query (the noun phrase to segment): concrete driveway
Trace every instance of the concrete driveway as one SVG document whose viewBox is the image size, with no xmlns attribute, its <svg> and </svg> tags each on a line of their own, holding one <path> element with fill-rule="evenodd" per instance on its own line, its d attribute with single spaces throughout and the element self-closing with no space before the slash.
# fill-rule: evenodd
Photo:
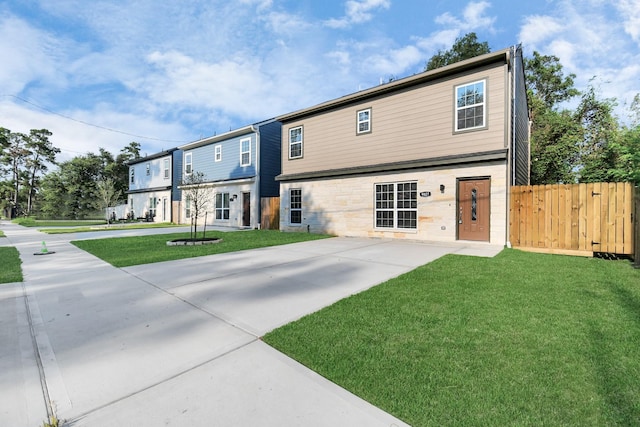
<svg viewBox="0 0 640 427">
<path fill-rule="evenodd" d="M 59 418 L 74 426 L 249 426 L 400 426 L 405 424 L 321 377 L 263 343 L 258 337 L 277 327 L 449 253 L 492 256 L 501 249 L 487 245 L 418 243 L 375 239 L 339 238 L 118 269 L 68 244 L 69 236 L 47 236 L 33 230 L 2 222 L 2 228 L 8 237 L 1 244 L 17 246 L 22 258 L 25 282 L 0 286 L 0 314 L 3 348 L 0 354 L 0 418 L 10 426 L 36 426 L 46 419 L 45 401 L 51 403 Z M 38 257 L 43 239 L 54 254 Z"/>
</svg>

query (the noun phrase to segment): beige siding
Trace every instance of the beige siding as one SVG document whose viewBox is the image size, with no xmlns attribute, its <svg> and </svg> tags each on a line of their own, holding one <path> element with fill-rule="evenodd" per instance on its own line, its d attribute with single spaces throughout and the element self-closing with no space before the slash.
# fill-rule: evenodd
<svg viewBox="0 0 640 427">
<path fill-rule="evenodd" d="M 307 231 L 344 236 L 390 238 L 451 242 L 456 240 L 457 219 L 456 212 L 457 178 L 490 177 L 491 181 L 490 230 L 490 244 L 504 245 L 506 241 L 507 210 L 507 184 L 505 162 L 494 162 L 489 164 L 446 169 L 418 170 L 410 172 L 297 182 L 285 182 L 281 183 L 280 226 L 281 231 Z M 376 183 L 400 182 L 403 181 L 418 181 L 418 192 L 431 191 L 431 197 L 418 197 L 418 225 L 416 230 L 406 231 L 376 229 L 374 222 L 374 187 Z M 289 192 L 290 188 L 300 188 L 302 192 L 302 207 L 303 223 L 299 225 L 290 225 L 289 220 Z M 439 192 L 440 183 L 446 187 L 444 193 Z"/>
<path fill-rule="evenodd" d="M 331 111 L 283 124 L 283 174 L 290 174 L 398 162 L 495 150 L 505 148 L 505 98 L 505 81 L 506 65 L 500 63 L 478 69 L 473 73 L 440 80 Z M 486 78 L 487 84 L 487 129 L 454 134 L 454 86 Z M 304 129 L 304 144 L 303 159 L 288 160 L 288 129 L 302 125 Z M 356 111 L 372 107 L 372 133 L 356 136 Z"/>
</svg>

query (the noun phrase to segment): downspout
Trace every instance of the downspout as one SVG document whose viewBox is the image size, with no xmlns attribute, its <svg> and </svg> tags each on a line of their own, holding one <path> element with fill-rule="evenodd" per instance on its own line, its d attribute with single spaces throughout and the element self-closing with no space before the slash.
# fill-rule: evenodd
<svg viewBox="0 0 640 427">
<path fill-rule="evenodd" d="M 511 115 L 511 140 L 510 144 L 511 148 L 511 182 L 508 188 L 506 199 L 507 206 L 506 227 L 505 226 L 506 233 L 505 240 L 508 248 L 511 248 L 510 235 L 510 209 L 509 209 L 511 201 L 511 187 L 515 184 L 516 180 L 516 114 L 517 72 L 517 46 L 512 46 L 512 82 L 511 105 L 512 110 Z"/>
<path fill-rule="evenodd" d="M 258 213 L 255 217 L 255 223 L 257 228 L 260 229 L 261 227 L 260 221 L 261 219 L 261 209 L 260 168 L 261 159 L 260 158 L 260 148 L 261 144 L 260 137 L 260 127 L 256 128 L 252 125 L 252 129 L 256 135 L 256 166 L 255 189 L 254 196 L 257 200 L 256 207 L 252 209 L 254 211 Z"/>
</svg>

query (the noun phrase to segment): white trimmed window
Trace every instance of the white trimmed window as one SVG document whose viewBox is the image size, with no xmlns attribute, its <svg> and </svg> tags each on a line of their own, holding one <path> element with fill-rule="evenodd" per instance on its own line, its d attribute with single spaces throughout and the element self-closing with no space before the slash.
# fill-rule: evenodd
<svg viewBox="0 0 640 427">
<path fill-rule="evenodd" d="M 357 112 L 357 134 L 371 133 L 371 108 L 366 108 L 368 109 L 361 110 Z"/>
<path fill-rule="evenodd" d="M 130 167 L 130 184 L 134 184 L 135 182 L 135 169 L 134 167 Z"/>
<path fill-rule="evenodd" d="M 455 130 L 457 131 L 475 129 L 485 127 L 486 123 L 486 103 L 485 90 L 486 82 L 483 80 L 455 87 L 456 99 Z"/>
<path fill-rule="evenodd" d="M 216 193 L 215 200 L 215 218 L 218 220 L 229 220 L 230 212 L 229 208 L 230 204 L 229 193 Z"/>
<path fill-rule="evenodd" d="M 303 154 L 303 130 L 302 126 L 289 129 L 289 159 L 301 158 Z"/>
<path fill-rule="evenodd" d="M 170 177 L 170 158 L 169 160 L 168 158 L 163 160 L 163 173 L 164 179 L 169 179 Z"/>
<path fill-rule="evenodd" d="M 222 145 L 219 144 L 214 147 L 214 158 L 215 162 L 220 162 L 222 159 Z"/>
<path fill-rule="evenodd" d="M 146 163 L 146 176 L 150 176 L 150 163 Z"/>
<path fill-rule="evenodd" d="M 156 216 L 157 206 L 157 198 L 155 197 L 150 197 L 149 202 L 149 213 L 151 217 L 155 217 Z"/>
<path fill-rule="evenodd" d="M 191 198 L 188 194 L 185 199 L 185 218 L 191 218 Z"/>
<path fill-rule="evenodd" d="M 408 229 L 417 229 L 417 182 L 401 182 L 399 183 L 383 183 L 375 185 L 375 224 L 376 228 Z"/>
<path fill-rule="evenodd" d="M 184 159 L 185 159 L 184 170 L 185 175 L 191 175 L 192 171 L 192 153 L 186 153 Z"/>
<path fill-rule="evenodd" d="M 252 139 L 249 138 L 240 140 L 240 166 L 249 166 L 251 163 L 251 140 Z"/>
<path fill-rule="evenodd" d="M 295 189 L 290 189 L 290 224 L 302 224 L 302 202 L 301 189 L 297 188 Z"/>
</svg>

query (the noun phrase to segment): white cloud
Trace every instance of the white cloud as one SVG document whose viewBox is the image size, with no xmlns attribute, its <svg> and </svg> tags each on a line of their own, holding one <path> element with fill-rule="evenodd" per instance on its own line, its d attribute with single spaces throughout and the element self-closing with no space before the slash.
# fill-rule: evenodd
<svg viewBox="0 0 640 427">
<path fill-rule="evenodd" d="M 345 5 L 345 16 L 338 18 L 333 18 L 325 21 L 325 25 L 331 28 L 340 29 L 349 27 L 353 24 L 361 24 L 370 21 L 373 17 L 372 11 L 379 9 L 389 9 L 391 5 L 390 0 L 348 0 Z"/>
<path fill-rule="evenodd" d="M 393 75 L 403 72 L 409 68 L 415 66 L 416 64 L 424 61 L 424 57 L 421 51 L 414 46 L 406 46 L 399 49 L 392 50 L 383 55 L 374 55 L 367 59 L 364 66 L 384 75 L 392 74 Z"/>
<path fill-rule="evenodd" d="M 636 43 L 640 44 L 640 0 L 619 0 L 614 3 L 617 7 L 623 20 L 623 25 L 627 34 L 629 34 Z"/>
<path fill-rule="evenodd" d="M 519 37 L 519 41 L 532 50 L 540 43 L 552 38 L 563 30 L 563 25 L 559 20 L 553 17 L 534 15 L 525 18 L 524 23 L 520 31 Z"/>
<path fill-rule="evenodd" d="M 472 1 L 468 3 L 462 13 L 462 18 L 454 17 L 451 13 L 447 12 L 436 17 L 435 22 L 441 25 L 451 27 L 462 32 L 474 31 L 479 29 L 483 29 L 491 31 L 493 30 L 493 25 L 496 19 L 495 17 L 490 17 L 485 15 L 486 10 L 491 7 L 490 3 L 485 1 L 475 2 Z"/>
</svg>

